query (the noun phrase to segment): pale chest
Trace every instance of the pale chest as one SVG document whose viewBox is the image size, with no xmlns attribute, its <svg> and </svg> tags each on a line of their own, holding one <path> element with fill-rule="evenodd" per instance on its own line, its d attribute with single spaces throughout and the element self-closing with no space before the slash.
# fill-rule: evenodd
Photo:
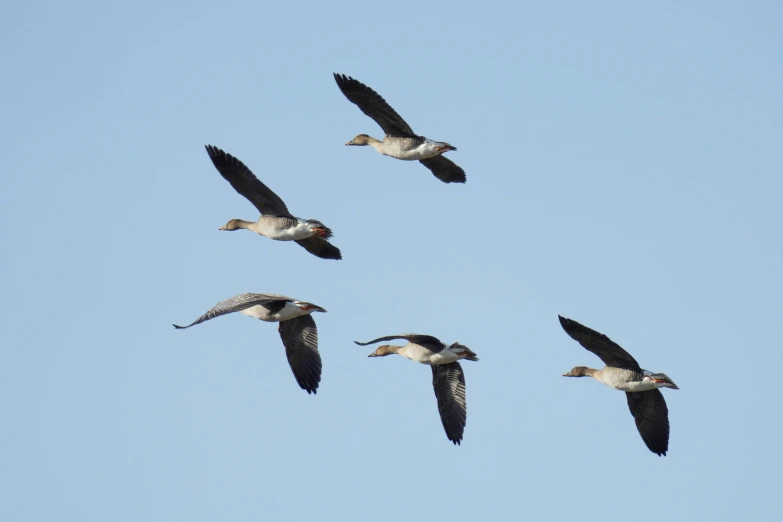
<svg viewBox="0 0 783 522">
<path fill-rule="evenodd" d="M 431 351 L 420 345 L 410 343 L 398 351 L 398 354 L 411 360 L 424 364 L 431 364 L 430 360 L 433 355 Z"/>
</svg>

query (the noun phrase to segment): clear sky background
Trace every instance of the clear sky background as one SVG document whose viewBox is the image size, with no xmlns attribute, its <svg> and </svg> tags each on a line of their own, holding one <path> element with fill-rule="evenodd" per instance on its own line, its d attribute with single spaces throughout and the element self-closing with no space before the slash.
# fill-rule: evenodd
<svg viewBox="0 0 783 522">
<path fill-rule="evenodd" d="M 783 183 L 783 6 L 778 2 L 458 2 L 139 2 L 6 2 L 0 7 L 2 276 L 0 280 L 0 521 L 199 521 L 601 520 L 629 513 L 638 521 L 780 520 L 781 421 L 780 404 Z M 664 459 L 647 451 L 621 394 L 591 380 L 560 377 L 574 365 L 602 365 L 560 329 L 557 313 L 611 336 L 650 370 L 667 373 L 682 389 L 663 391 L 670 409 L 670 452 Z M 203 149 L 211 143 L 240 158 L 300 216 L 320 219 L 333 229 L 344 261 L 318 260 L 296 245 L 216 230 L 231 218 L 256 219 L 257 211 L 220 177 Z M 190 322 L 219 301 L 242 292 L 275 292 L 316 303 L 329 311 L 316 317 L 324 366 L 320 392 L 312 397 L 295 385 L 275 326 L 234 314 L 179 332 L 170 324 Z M 336 88 L 332 72 L 350 74 L 380 92 L 418 133 L 458 146 L 449 156 L 467 171 L 467 185 L 443 185 L 419 164 L 398 161 L 343 144 L 358 133 L 383 134 Z M 351 341 L 404 332 L 427 333 L 472 347 L 482 360 L 465 363 L 469 418 L 462 447 L 448 443 L 440 423 L 428 368 L 399 357 L 372 359 Z"/>
</svg>

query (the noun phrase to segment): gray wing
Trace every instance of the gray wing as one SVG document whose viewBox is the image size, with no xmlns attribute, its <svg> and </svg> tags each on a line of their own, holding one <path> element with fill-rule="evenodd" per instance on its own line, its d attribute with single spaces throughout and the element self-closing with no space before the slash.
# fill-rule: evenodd
<svg viewBox="0 0 783 522">
<path fill-rule="evenodd" d="M 265 305 L 268 307 L 271 303 L 279 302 L 281 310 L 287 301 L 292 301 L 292 299 L 272 294 L 266 294 L 244 293 L 220 302 L 199 318 L 192 323 L 186 326 L 172 325 L 178 329 L 184 329 L 219 316 L 243 310 L 258 305 Z"/>
<path fill-rule="evenodd" d="M 249 168 L 244 165 L 240 160 L 218 148 L 207 144 L 206 149 L 214 165 L 219 172 L 231 185 L 236 191 L 247 199 L 258 209 L 261 214 L 269 216 L 291 216 L 283 200 L 256 177 Z"/>
<path fill-rule="evenodd" d="M 301 240 L 296 240 L 295 242 L 317 257 L 324 259 L 329 259 L 340 260 L 342 257 L 340 250 L 325 239 L 321 237 L 313 236 L 309 238 Z"/>
<path fill-rule="evenodd" d="M 438 408 L 443 426 L 449 440 L 456 445 L 460 445 L 466 423 L 466 391 L 464 373 L 458 361 L 443 365 L 432 365 L 433 385 L 438 404 Z"/>
<path fill-rule="evenodd" d="M 466 176 L 464 170 L 449 159 L 441 155 L 423 160 L 419 160 L 421 164 L 428 168 L 438 179 L 445 183 L 466 183 Z"/>
<path fill-rule="evenodd" d="M 316 325 L 314 320 L 309 314 L 279 323 L 279 333 L 286 350 L 288 361 L 295 378 L 300 387 L 310 393 L 315 394 L 321 379 L 322 363 L 318 348 L 318 338 Z"/>
<path fill-rule="evenodd" d="M 642 371 L 638 363 L 631 355 L 605 335 L 588 328 L 573 320 L 558 316 L 562 327 L 569 336 L 578 342 L 585 348 L 599 357 L 604 363 L 607 366 L 632 370 L 638 372 Z"/>
<path fill-rule="evenodd" d="M 628 405 L 633 416 L 638 430 L 648 449 L 659 456 L 667 454 L 670 430 L 668 416 L 668 409 L 663 395 L 659 389 L 640 392 L 626 392 Z"/>
<path fill-rule="evenodd" d="M 404 339 L 412 343 L 428 348 L 434 353 L 440 352 L 445 347 L 438 338 L 433 336 L 416 334 L 401 334 L 399 335 L 394 335 L 378 338 L 368 342 L 362 342 L 354 341 L 356 345 L 365 346 L 379 342 L 400 339 Z"/>
<path fill-rule="evenodd" d="M 375 91 L 357 80 L 345 75 L 333 73 L 338 86 L 347 99 L 358 106 L 362 112 L 374 120 L 383 130 L 387 135 L 397 137 L 411 137 L 416 136 L 410 127 L 388 103 Z"/>
</svg>

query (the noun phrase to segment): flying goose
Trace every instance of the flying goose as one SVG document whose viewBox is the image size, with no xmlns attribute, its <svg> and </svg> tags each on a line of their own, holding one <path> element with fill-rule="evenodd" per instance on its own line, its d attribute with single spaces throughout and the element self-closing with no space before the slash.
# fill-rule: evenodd
<svg viewBox="0 0 783 522">
<path fill-rule="evenodd" d="M 382 154 L 403 160 L 418 160 L 431 171 L 440 180 L 446 183 L 465 183 L 466 177 L 464 170 L 441 154 L 458 148 L 444 142 L 437 142 L 415 134 L 411 128 L 387 102 L 375 90 L 348 76 L 334 73 L 335 80 L 342 93 L 364 113 L 378 123 L 385 133 L 383 142 L 365 134 L 359 134 L 345 145 L 365 146 L 369 145 Z"/>
<path fill-rule="evenodd" d="M 215 167 L 237 192 L 250 201 L 262 214 L 255 223 L 234 218 L 218 230 L 232 231 L 245 228 L 268 238 L 280 241 L 294 241 L 318 258 L 338 260 L 342 258 L 340 250 L 326 240 L 333 235 L 331 230 L 318 220 L 305 219 L 294 217 L 289 211 L 282 199 L 257 178 L 240 160 L 216 147 L 207 144 L 206 149 Z"/>
<path fill-rule="evenodd" d="M 411 334 L 402 334 L 383 337 L 364 343 L 355 341 L 356 345 L 365 346 L 379 342 L 403 339 L 409 341 L 405 346 L 380 345 L 369 357 L 381 357 L 396 353 L 413 361 L 432 366 L 433 384 L 442 423 L 448 439 L 456 445 L 460 445 L 466 423 L 466 394 L 464 373 L 458 361 L 464 359 L 471 361 L 478 361 L 477 355 L 467 347 L 456 342 L 450 345 L 445 344 L 435 337 L 427 335 Z"/>
<path fill-rule="evenodd" d="M 659 388 L 679 389 L 669 377 L 662 373 L 653 373 L 642 369 L 632 356 L 606 336 L 580 324 L 573 320 L 558 316 L 561 325 L 567 334 L 585 348 L 599 357 L 606 366 L 600 370 L 579 366 L 575 367 L 563 376 L 570 377 L 591 377 L 615 389 L 626 392 L 628 405 L 642 439 L 650 450 L 660 456 L 666 454 L 668 450 L 669 432 L 668 409 L 662 393 Z"/>
<path fill-rule="evenodd" d="M 279 333 L 286 351 L 286 355 L 295 378 L 300 387 L 310 393 L 316 393 L 321 378 L 322 364 L 318 348 L 318 338 L 315 320 L 309 315 L 313 312 L 326 312 L 326 310 L 314 304 L 275 294 L 245 293 L 220 302 L 192 323 L 186 326 L 172 325 L 177 329 L 184 329 L 220 316 L 236 312 L 268 322 L 279 322 Z"/>
</svg>

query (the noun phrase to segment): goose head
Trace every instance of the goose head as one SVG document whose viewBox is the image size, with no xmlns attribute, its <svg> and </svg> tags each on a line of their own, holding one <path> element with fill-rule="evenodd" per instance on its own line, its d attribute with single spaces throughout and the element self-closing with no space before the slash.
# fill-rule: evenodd
<svg viewBox="0 0 783 522">
<path fill-rule="evenodd" d="M 576 366 L 568 372 L 562 375 L 565 377 L 579 377 L 592 376 L 595 372 L 595 370 L 582 366 Z"/>
<path fill-rule="evenodd" d="M 372 138 L 368 135 L 364 134 L 359 134 L 354 138 L 350 141 L 346 143 L 346 145 L 355 146 L 365 146 L 369 144 Z"/>
<path fill-rule="evenodd" d="M 401 347 L 393 345 L 381 345 L 372 353 L 367 357 L 382 357 L 397 353 Z"/>
<path fill-rule="evenodd" d="M 224 231 L 232 231 L 237 230 L 241 228 L 246 228 L 243 225 L 244 221 L 239 219 L 232 219 L 223 226 L 218 229 Z"/>
</svg>

